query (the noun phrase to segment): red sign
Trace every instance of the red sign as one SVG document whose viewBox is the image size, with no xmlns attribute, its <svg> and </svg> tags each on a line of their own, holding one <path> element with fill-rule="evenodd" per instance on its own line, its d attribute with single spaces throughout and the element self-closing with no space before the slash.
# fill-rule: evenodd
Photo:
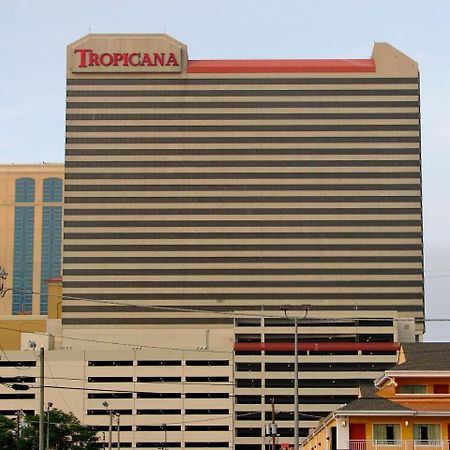
<svg viewBox="0 0 450 450">
<path fill-rule="evenodd" d="M 75 49 L 74 53 L 79 55 L 79 58 L 77 66 L 80 68 L 95 67 L 130 67 L 178 67 L 180 64 L 175 54 L 171 52 L 167 54 L 163 52 L 127 52 L 99 53 L 94 52 L 92 49 Z"/>
</svg>

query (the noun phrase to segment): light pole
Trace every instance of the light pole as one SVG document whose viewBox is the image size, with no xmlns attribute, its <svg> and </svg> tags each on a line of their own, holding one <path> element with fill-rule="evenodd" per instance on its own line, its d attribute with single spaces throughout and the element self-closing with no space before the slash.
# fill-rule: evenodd
<svg viewBox="0 0 450 450">
<path fill-rule="evenodd" d="M 164 445 L 163 450 L 166 450 L 167 448 L 167 425 L 168 424 L 164 423 L 163 422 L 162 427 L 164 431 Z"/>
<path fill-rule="evenodd" d="M 102 404 L 107 410 L 107 411 L 109 414 L 109 444 L 108 449 L 111 450 L 112 450 L 112 438 L 113 418 L 113 411 L 110 409 L 108 409 L 109 405 L 108 402 L 104 401 Z"/>
<path fill-rule="evenodd" d="M 292 318 L 294 322 L 294 450 L 299 450 L 299 399 L 298 401 L 299 393 L 299 387 L 298 380 L 299 376 L 298 353 L 298 317 L 295 316 Z M 301 317 L 301 320 L 305 319 L 311 307 L 310 305 L 301 305 L 305 312 L 303 317 Z M 292 305 L 287 305 L 280 307 L 284 312 L 286 318 L 291 319 L 287 314 L 287 310 L 292 309 Z"/>
<path fill-rule="evenodd" d="M 117 446 L 118 450 L 120 450 L 120 414 L 118 413 L 116 413 L 117 423 Z"/>
<path fill-rule="evenodd" d="M 49 450 L 50 448 L 49 441 L 50 443 L 50 410 L 53 405 L 53 403 L 52 402 L 48 402 L 47 405 L 47 427 L 46 446 L 46 450 Z"/>
</svg>

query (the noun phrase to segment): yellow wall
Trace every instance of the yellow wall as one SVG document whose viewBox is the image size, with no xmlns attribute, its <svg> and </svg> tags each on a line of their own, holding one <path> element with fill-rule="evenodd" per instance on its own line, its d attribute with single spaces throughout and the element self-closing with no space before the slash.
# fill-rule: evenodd
<svg viewBox="0 0 450 450">
<path fill-rule="evenodd" d="M 41 266 L 42 215 L 42 208 L 43 204 L 42 193 L 44 179 L 54 177 L 63 179 L 64 173 L 64 164 L 43 164 L 0 164 L 0 234 L 2 238 L 0 242 L 0 266 L 4 267 L 9 274 L 5 284 L 6 289 L 13 287 L 14 241 L 15 197 L 15 183 L 18 178 L 26 177 L 35 179 L 35 201 L 29 204 L 25 203 L 20 205 L 35 205 L 34 251 L 33 256 L 33 292 L 40 292 Z M 10 290 L 0 304 L 0 315 L 8 315 L 12 313 L 12 294 Z M 37 293 L 32 299 L 32 314 L 40 314 L 40 297 Z M 48 203 L 49 206 L 56 205 L 62 205 L 62 201 L 55 203 Z"/>
<path fill-rule="evenodd" d="M 62 315 L 62 280 L 48 280 L 48 319 L 61 319 Z"/>
<path fill-rule="evenodd" d="M 2 350 L 20 350 L 20 332 L 33 332 L 46 333 L 47 329 L 47 320 L 46 316 L 12 316 L 0 319 L 0 342 Z"/>
</svg>

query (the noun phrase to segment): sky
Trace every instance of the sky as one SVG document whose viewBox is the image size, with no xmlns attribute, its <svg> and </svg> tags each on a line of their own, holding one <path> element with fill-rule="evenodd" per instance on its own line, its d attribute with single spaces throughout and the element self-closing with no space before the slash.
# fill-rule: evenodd
<svg viewBox="0 0 450 450">
<path fill-rule="evenodd" d="M 450 321 L 437 321 L 450 318 L 450 171 L 450 11 L 450 2 L 446 0 L 227 0 L 70 0 L 0 0 L 0 163 L 64 162 L 65 66 L 66 45 L 89 33 L 166 33 L 187 45 L 190 59 L 370 58 L 374 42 L 388 42 L 418 62 L 421 74 L 421 114 L 426 314 L 428 321 L 425 339 L 429 341 L 450 341 Z"/>
</svg>

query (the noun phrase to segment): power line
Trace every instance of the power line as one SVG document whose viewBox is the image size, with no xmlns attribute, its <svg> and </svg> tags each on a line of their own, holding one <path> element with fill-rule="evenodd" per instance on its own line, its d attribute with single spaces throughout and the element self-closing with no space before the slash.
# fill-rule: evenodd
<svg viewBox="0 0 450 450">
<path fill-rule="evenodd" d="M 260 305 L 262 314 L 246 312 L 242 313 L 235 311 L 224 311 L 208 309 L 200 309 L 181 307 L 160 306 L 152 305 L 132 304 L 110 300 L 94 299 L 86 297 L 79 297 L 64 295 L 51 294 L 51 296 L 70 301 L 82 301 L 119 306 L 129 307 L 143 310 L 156 311 L 178 312 L 189 313 L 206 313 L 230 316 L 236 318 L 242 317 L 249 318 L 268 318 L 293 320 L 293 317 L 285 317 L 280 307 L 280 315 L 273 314 L 269 314 L 267 310 L 264 310 L 264 305 Z M 354 317 L 347 317 L 327 318 L 317 317 L 308 319 L 314 321 L 335 322 L 345 320 L 351 321 L 358 320 L 363 320 L 384 321 L 389 320 L 402 322 L 406 319 L 414 319 L 419 323 L 423 322 L 450 321 L 450 318 L 427 318 L 407 317 L 403 318 L 387 317 L 380 318 L 372 317 L 360 317 L 356 316 Z M 300 311 L 304 311 L 305 307 L 308 307 L 308 310 L 314 312 L 314 305 L 299 304 L 289 306 L 297 306 Z M 40 296 L 42 293 L 35 291 L 25 291 L 32 294 Z M 355 309 L 359 306 L 355 304 Z M 347 306 L 352 307 L 352 305 Z"/>
</svg>

